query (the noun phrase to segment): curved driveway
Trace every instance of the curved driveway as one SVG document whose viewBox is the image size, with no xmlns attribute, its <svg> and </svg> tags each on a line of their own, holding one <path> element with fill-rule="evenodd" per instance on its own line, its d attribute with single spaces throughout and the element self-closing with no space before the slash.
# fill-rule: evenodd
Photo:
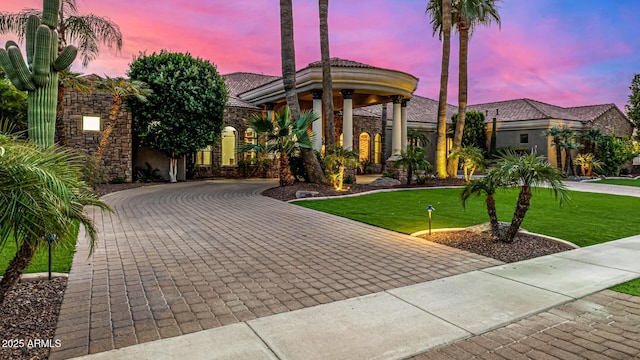
<svg viewBox="0 0 640 360">
<path fill-rule="evenodd" d="M 114 213 L 93 213 L 101 238 L 93 256 L 89 259 L 86 241 L 81 234 L 62 307 L 55 339 L 62 339 L 62 348 L 52 349 L 51 359 L 62 359 L 184 334 L 256 318 L 445 277 L 499 264 L 495 260 L 261 196 L 261 191 L 278 183 L 264 180 L 216 180 L 144 187 L 106 195 L 103 199 L 113 207 Z"/>
</svg>

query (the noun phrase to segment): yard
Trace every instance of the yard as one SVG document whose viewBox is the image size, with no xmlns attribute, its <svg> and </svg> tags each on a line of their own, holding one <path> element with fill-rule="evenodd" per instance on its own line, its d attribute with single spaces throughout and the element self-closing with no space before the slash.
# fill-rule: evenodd
<svg viewBox="0 0 640 360">
<path fill-rule="evenodd" d="M 464 209 L 460 200 L 460 189 L 432 189 L 378 193 L 356 197 L 294 202 L 297 205 L 333 214 L 399 232 L 409 234 L 428 228 L 426 207 L 431 204 L 436 209 L 433 213 L 432 229 L 465 227 L 489 221 L 483 197 L 471 197 Z M 640 207 L 640 198 L 604 194 L 569 191 L 570 200 L 561 207 L 548 189 L 536 189 L 522 227 L 529 231 L 563 239 L 582 247 L 601 243 L 640 234 L 640 225 L 637 221 L 637 211 Z M 515 206 L 517 195 L 517 190 L 507 190 L 496 193 L 496 204 L 499 220 L 510 221 Z M 640 295 L 640 279 L 618 286 L 614 290 Z"/>
</svg>

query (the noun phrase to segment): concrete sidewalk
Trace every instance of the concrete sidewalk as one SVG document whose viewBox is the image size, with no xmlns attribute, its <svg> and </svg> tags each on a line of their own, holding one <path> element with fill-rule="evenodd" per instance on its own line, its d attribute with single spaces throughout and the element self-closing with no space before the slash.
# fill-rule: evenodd
<svg viewBox="0 0 640 360">
<path fill-rule="evenodd" d="M 83 357 L 83 359 L 306 359 L 401 359 L 499 328 L 565 303 L 571 302 L 619 283 L 640 277 L 640 235 L 615 241 L 516 263 L 507 264 L 345 300 L 265 317 L 173 338 L 151 342 Z"/>
</svg>

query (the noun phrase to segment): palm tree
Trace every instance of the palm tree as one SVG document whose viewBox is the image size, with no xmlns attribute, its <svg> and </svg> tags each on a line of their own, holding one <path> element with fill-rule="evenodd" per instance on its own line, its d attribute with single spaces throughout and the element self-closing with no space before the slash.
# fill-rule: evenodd
<svg viewBox="0 0 640 360">
<path fill-rule="evenodd" d="M 81 154 L 73 150 L 54 147 L 43 149 L 39 145 L 32 142 L 19 140 L 16 136 L 0 134 L 0 148 L 2 152 L 0 159 L 0 248 L 8 241 L 17 241 L 18 251 L 8 267 L 0 283 L 0 305 L 4 300 L 6 295 L 16 284 L 38 248 L 50 234 L 54 234 L 62 241 L 68 241 L 75 235 L 74 224 L 81 223 L 89 236 L 90 251 L 93 251 L 96 238 L 96 230 L 90 218 L 83 211 L 85 205 L 93 205 L 105 209 L 109 209 L 81 178 L 83 159 Z"/>
<path fill-rule="evenodd" d="M 563 169 L 562 162 L 562 154 L 559 145 L 561 141 L 561 135 L 563 134 L 562 127 L 554 126 L 549 129 L 545 131 L 540 134 L 544 137 L 552 137 L 552 144 L 555 148 L 557 167 L 559 169 Z"/>
<path fill-rule="evenodd" d="M 411 185 L 413 177 L 415 171 L 431 171 L 432 166 L 426 159 L 426 154 L 424 148 L 417 146 L 408 146 L 406 151 L 401 151 L 400 157 L 394 162 L 394 167 L 398 168 L 401 167 L 405 168 L 407 172 L 407 185 Z"/>
<path fill-rule="evenodd" d="M 254 114 L 249 118 L 245 120 L 247 126 L 255 130 L 258 136 L 264 136 L 267 145 L 246 143 L 239 152 L 255 151 L 259 153 L 265 151 L 268 153 L 278 154 L 279 158 L 279 176 L 280 186 L 287 186 L 293 184 L 293 178 L 290 171 L 288 156 L 293 154 L 296 149 L 311 149 L 311 137 L 307 131 L 310 124 L 317 119 L 316 115 L 312 112 L 306 111 L 295 121 L 291 118 L 288 107 L 285 107 L 275 115 L 275 122 L 260 114 Z"/>
<path fill-rule="evenodd" d="M 326 154 L 324 160 L 325 168 L 325 172 L 330 178 L 335 188 L 339 191 L 343 189 L 344 176 L 345 170 L 347 166 L 356 167 L 362 166 L 361 165 L 358 160 L 359 156 L 358 152 L 346 149 L 342 147 L 328 147 L 326 150 Z"/>
<path fill-rule="evenodd" d="M 439 37 L 443 42 L 442 61 L 440 79 L 440 88 L 438 104 L 437 132 L 436 155 L 436 169 L 438 178 L 443 179 L 447 177 L 447 148 L 447 140 L 446 136 L 447 128 L 446 118 L 447 96 L 450 55 L 450 37 L 452 24 L 451 9 L 451 0 L 430 0 L 427 6 L 426 12 L 430 15 L 433 29 L 433 34 L 439 32 Z"/>
<path fill-rule="evenodd" d="M 93 14 L 79 15 L 75 0 L 61 0 L 58 25 L 59 45 L 59 52 L 70 43 L 77 44 L 79 55 L 82 59 L 84 68 L 99 55 L 99 45 L 104 45 L 110 48 L 116 48 L 119 52 L 122 47 L 122 35 L 119 26 L 108 18 Z M 30 15 L 36 15 L 41 16 L 41 11 L 34 9 L 24 9 L 17 13 L 0 13 L 0 33 L 14 32 L 20 40 L 24 40 L 27 20 Z"/>
<path fill-rule="evenodd" d="M 296 123 L 301 115 L 296 88 L 296 80 L 295 57 L 292 0 L 280 0 L 281 49 L 282 73 L 283 82 L 286 99 L 292 119 L 292 122 Z M 322 183 L 324 176 L 320 164 L 311 147 L 302 147 L 301 152 L 308 180 L 313 183 Z"/>
<path fill-rule="evenodd" d="M 586 142 L 585 148 L 587 148 L 589 152 L 595 156 L 597 148 L 597 144 L 604 135 L 601 130 L 597 129 L 590 129 L 581 135 L 580 134 L 580 139 Z"/>
<path fill-rule="evenodd" d="M 569 138 L 568 141 L 564 141 L 558 145 L 565 153 L 566 165 L 566 169 L 565 173 L 573 176 L 577 175 L 575 165 L 575 163 L 572 158 L 572 154 L 573 150 L 578 150 L 583 146 Z"/>
<path fill-rule="evenodd" d="M 492 237 L 496 240 L 500 238 L 500 229 L 495 202 L 494 196 L 498 188 L 500 188 L 499 179 L 491 176 L 486 176 L 479 179 L 472 180 L 465 185 L 461 194 L 461 201 L 464 208 L 468 199 L 473 195 L 480 195 L 485 194 L 486 198 L 485 202 L 490 222 Z"/>
<path fill-rule="evenodd" d="M 109 116 L 109 120 L 100 140 L 96 153 L 96 158 L 99 164 L 106 147 L 110 136 L 117 124 L 118 116 L 123 100 L 129 98 L 134 98 L 142 102 L 146 102 L 148 96 L 153 92 L 146 83 L 138 80 L 129 80 L 119 77 L 114 79 L 106 75 L 106 79 L 101 79 L 98 84 L 98 88 L 104 90 L 113 96 L 111 109 Z"/>
<path fill-rule="evenodd" d="M 329 147 L 335 146 L 335 132 L 334 115 L 333 94 L 330 59 L 328 27 L 328 0 L 319 0 L 320 31 L 321 56 L 323 79 L 323 94 L 322 98 L 323 104 L 323 109 L 325 145 Z"/>
<path fill-rule="evenodd" d="M 69 69 L 59 72 L 59 83 L 57 103 L 56 122 L 56 133 L 58 137 L 58 143 L 62 146 L 67 146 L 66 130 L 63 119 L 63 104 L 65 89 L 68 88 L 78 92 L 91 93 L 92 89 L 86 80 L 80 76 L 83 74 L 74 72 Z"/>
<path fill-rule="evenodd" d="M 462 159 L 463 163 L 463 170 L 464 182 L 469 183 L 473 174 L 477 170 L 483 170 L 485 166 L 484 161 L 484 156 L 481 149 L 471 146 L 463 147 L 456 150 L 454 149 L 450 155 L 449 154 L 449 159 Z"/>
<path fill-rule="evenodd" d="M 458 112 L 452 147 L 454 151 L 462 147 L 463 132 L 466 120 L 466 111 L 468 92 L 468 56 L 469 40 L 474 28 L 478 25 L 489 25 L 494 21 L 500 26 L 501 22 L 497 7 L 498 0 L 457 0 L 452 3 L 453 10 L 452 17 L 452 21 L 459 35 L 459 75 L 458 98 Z M 449 177 L 454 177 L 457 175 L 458 163 L 458 159 L 454 158 L 449 160 L 447 172 Z"/>
<path fill-rule="evenodd" d="M 520 187 L 520 191 L 511 224 L 504 236 L 501 240 L 508 243 L 512 243 L 518 231 L 530 206 L 530 202 L 532 195 L 532 188 L 540 186 L 545 186 L 551 189 L 554 194 L 560 201 L 561 207 L 566 196 L 566 189 L 562 181 L 563 175 L 561 171 L 549 164 L 544 156 L 539 156 L 533 152 L 525 156 L 519 156 L 508 151 L 498 162 L 495 168 L 490 172 L 489 176 L 504 182 L 505 186 L 510 187 Z"/>
</svg>

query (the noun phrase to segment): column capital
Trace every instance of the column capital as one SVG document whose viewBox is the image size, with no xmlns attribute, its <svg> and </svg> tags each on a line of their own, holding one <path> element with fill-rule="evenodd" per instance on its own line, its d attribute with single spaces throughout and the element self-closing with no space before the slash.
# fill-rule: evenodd
<svg viewBox="0 0 640 360">
<path fill-rule="evenodd" d="M 322 99 L 322 97 L 323 91 L 320 89 L 313 89 L 311 92 L 314 100 L 318 100 Z"/>
<path fill-rule="evenodd" d="M 403 96 L 401 95 L 392 95 L 391 98 L 394 104 L 400 104 L 402 102 L 403 98 Z"/>
<path fill-rule="evenodd" d="M 270 111 L 273 111 L 275 108 L 275 104 L 273 103 L 267 103 L 265 104 L 266 110 Z"/>
<path fill-rule="evenodd" d="M 342 96 L 343 94 L 344 99 L 351 99 L 353 98 L 354 90 L 350 89 L 344 89 L 342 90 L 341 91 Z"/>
<path fill-rule="evenodd" d="M 406 108 L 407 106 L 408 101 L 409 103 L 409 99 L 402 99 L 401 102 L 401 107 L 402 107 Z"/>
</svg>

